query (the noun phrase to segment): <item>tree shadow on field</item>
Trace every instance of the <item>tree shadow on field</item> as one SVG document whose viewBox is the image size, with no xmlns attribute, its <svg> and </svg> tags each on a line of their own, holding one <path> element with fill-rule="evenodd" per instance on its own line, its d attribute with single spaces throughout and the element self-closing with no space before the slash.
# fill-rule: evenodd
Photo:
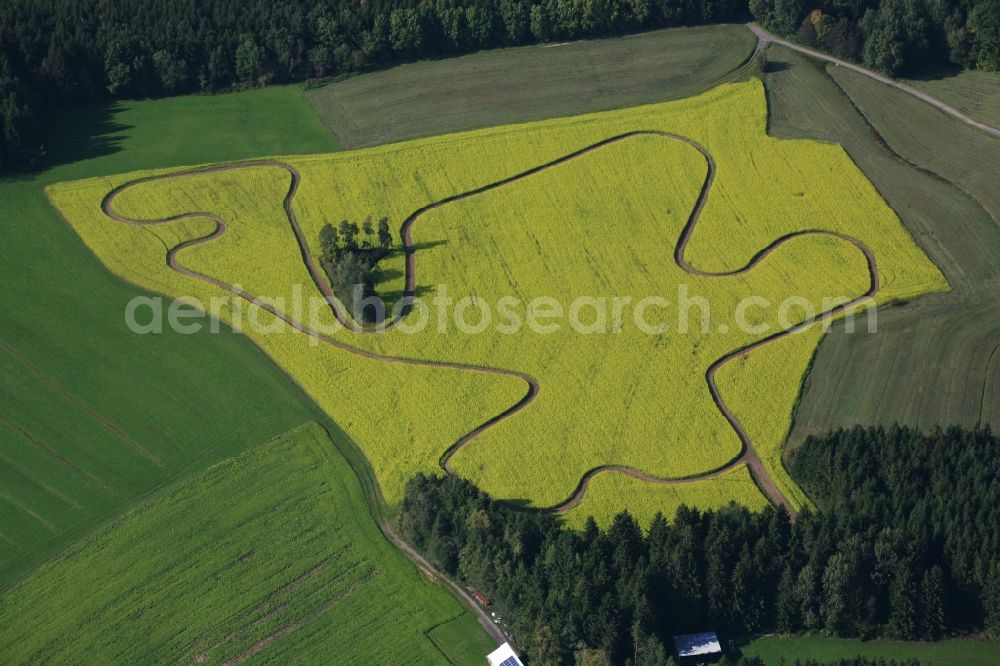
<svg viewBox="0 0 1000 666">
<path fill-rule="evenodd" d="M 0 183 L 23 182 L 35 179 L 50 169 L 112 155 L 123 150 L 127 131 L 133 126 L 115 121 L 115 117 L 122 109 L 116 102 L 84 107 L 51 111 L 40 120 L 36 138 L 37 154 L 26 163 L 13 170 L 0 171 Z"/>
<path fill-rule="evenodd" d="M 522 498 L 504 498 L 502 501 L 504 506 L 515 511 L 519 511 L 525 513 L 546 513 L 551 511 L 551 507 L 539 506 L 530 499 Z M 557 515 L 557 519 L 564 522 L 564 518 L 560 515 Z"/>
<path fill-rule="evenodd" d="M 412 244 L 411 248 L 414 253 L 447 244 L 448 240 L 440 239 L 438 240 L 433 240 L 417 242 Z M 389 250 L 388 257 L 398 257 L 404 255 L 404 249 L 401 247 L 394 247 Z"/>
<path fill-rule="evenodd" d="M 397 268 L 383 268 L 380 266 L 376 266 L 375 281 L 377 285 L 382 285 L 392 280 L 396 280 L 403 277 L 404 273 Z M 432 241 L 425 241 L 411 245 L 410 248 L 415 254 L 423 250 L 427 250 L 449 243 L 445 240 L 434 240 Z M 402 257 L 405 253 L 403 248 L 399 247 L 393 247 L 389 252 L 388 257 Z M 414 295 L 417 296 L 428 292 L 429 288 L 418 285 L 414 289 Z M 393 297 L 398 298 L 403 298 L 403 291 L 385 292 L 385 298 Z"/>
<path fill-rule="evenodd" d="M 118 103 L 104 103 L 97 105 L 51 111 L 40 120 L 37 138 L 37 154 L 26 164 L 16 170 L 0 172 L 0 182 L 22 181 L 31 179 L 52 168 L 111 155 L 122 150 L 126 131 L 133 127 L 116 121 L 115 116 L 122 110 Z"/>
<path fill-rule="evenodd" d="M 383 291 L 379 290 L 378 294 L 386 304 L 387 310 L 391 310 L 395 304 L 405 296 L 404 290 Z M 431 287 L 424 285 L 416 285 L 413 294 L 414 298 L 421 298 L 433 292 Z"/>
<path fill-rule="evenodd" d="M 377 289 L 380 296 L 390 307 L 405 296 L 404 290 L 383 291 L 381 288 L 385 283 L 402 278 L 404 274 L 401 270 L 394 268 L 377 268 L 376 281 Z M 415 243 L 410 247 L 415 255 L 421 251 L 447 244 L 448 240 L 432 240 Z M 427 285 L 415 285 L 413 296 L 418 297 L 425 296 L 433 290 Z M 398 257 L 404 255 L 403 247 L 394 247 L 389 253 L 389 257 Z"/>
<path fill-rule="evenodd" d="M 123 110 L 120 104 L 110 102 L 101 104 L 51 112 L 42 123 L 42 139 L 46 153 L 37 161 L 36 168 L 45 169 L 110 155 L 120 151 L 125 138 L 124 133 L 132 127 L 116 121 L 115 117 Z"/>
<path fill-rule="evenodd" d="M 388 269 L 376 268 L 376 282 L 379 284 L 402 277 L 404 273 L 397 269 Z"/>
<path fill-rule="evenodd" d="M 438 240 L 426 241 L 415 243 L 411 246 L 414 252 L 418 252 L 422 250 L 431 249 L 438 246 L 447 244 L 449 241 L 441 239 L 443 240 Z"/>
<path fill-rule="evenodd" d="M 906 72 L 906 77 L 912 80 L 923 81 L 932 81 L 945 79 L 955 77 L 965 70 L 957 65 L 937 65 L 930 67 L 922 68 Z"/>
</svg>

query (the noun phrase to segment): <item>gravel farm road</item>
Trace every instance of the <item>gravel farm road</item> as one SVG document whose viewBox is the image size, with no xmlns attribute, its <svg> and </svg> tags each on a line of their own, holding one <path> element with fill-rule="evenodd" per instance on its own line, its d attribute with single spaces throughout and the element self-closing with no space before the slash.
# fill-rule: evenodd
<svg viewBox="0 0 1000 666">
<path fill-rule="evenodd" d="M 906 84 L 863 67 L 834 57 L 819 51 L 805 47 L 783 39 L 769 32 L 754 22 L 750 22 L 746 25 L 758 38 L 761 46 L 772 43 L 821 59 L 852 70 L 912 95 L 967 124 L 996 137 L 1000 138 L 1000 129 L 973 119 L 953 107 L 934 97 L 916 89 Z"/>
</svg>

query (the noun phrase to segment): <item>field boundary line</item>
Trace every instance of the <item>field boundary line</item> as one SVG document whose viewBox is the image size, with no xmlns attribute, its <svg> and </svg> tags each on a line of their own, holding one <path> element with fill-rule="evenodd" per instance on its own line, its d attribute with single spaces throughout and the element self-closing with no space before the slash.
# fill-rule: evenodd
<svg viewBox="0 0 1000 666">
<path fill-rule="evenodd" d="M 980 401 L 979 415 L 978 416 L 977 427 L 982 427 L 983 423 L 983 413 L 985 409 L 986 396 L 988 391 L 990 374 L 989 370 L 997 356 L 998 351 L 1000 351 L 1000 343 L 998 343 L 992 351 L 985 366 L 985 372 L 986 378 L 983 384 Z"/>
</svg>

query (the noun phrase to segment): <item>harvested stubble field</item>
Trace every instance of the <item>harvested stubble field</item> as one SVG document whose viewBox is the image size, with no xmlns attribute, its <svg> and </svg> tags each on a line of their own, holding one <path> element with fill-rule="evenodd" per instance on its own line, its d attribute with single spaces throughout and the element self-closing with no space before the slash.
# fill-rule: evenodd
<svg viewBox="0 0 1000 666">
<path fill-rule="evenodd" d="M 739 300 L 761 295 L 773 304 L 793 295 L 817 312 L 830 308 L 829 298 L 857 299 L 871 293 L 879 303 L 945 289 L 946 283 L 839 145 L 768 138 L 763 87 L 754 81 L 722 87 L 690 99 L 613 112 L 490 129 L 335 155 L 297 158 L 177 174 L 136 173 L 59 185 L 48 190 L 53 202 L 111 270 L 151 290 L 209 300 L 238 284 L 243 293 L 274 298 L 268 311 L 252 306 L 262 322 L 275 321 L 278 334 L 247 331 L 364 448 L 388 501 L 397 501 L 410 474 L 437 469 L 442 462 L 495 495 L 541 507 L 564 505 L 587 473 L 611 464 L 664 480 L 730 469 L 715 495 L 698 491 L 704 505 L 743 500 L 757 492 L 744 466 L 759 456 L 758 482 L 795 507 L 804 501 L 779 462 L 797 390 L 819 337 L 818 324 L 738 355 L 779 330 L 774 307 L 752 310 L 753 333 L 740 330 L 734 315 Z M 454 300 L 471 295 L 490 305 L 505 297 L 550 297 L 565 305 L 582 296 L 665 296 L 673 303 L 682 287 L 711 306 L 710 330 L 694 324 L 688 333 L 650 335 L 627 325 L 618 333 L 583 335 L 564 325 L 549 335 L 531 331 L 440 334 L 435 324 L 414 335 L 395 329 L 376 335 L 341 329 L 320 343 L 275 319 L 300 321 L 289 305 L 296 289 L 316 290 L 297 243 L 317 255 L 319 229 L 325 222 L 369 216 L 412 221 L 414 287 L 420 292 L 444 284 Z M 655 485 L 637 494 L 632 480 L 596 484 L 600 495 L 641 515 L 672 509 L 685 494 L 681 486 Z M 386 263 L 381 293 L 402 293 L 408 268 L 400 252 Z M 166 250 L 216 232 L 216 220 L 225 221 L 225 233 L 170 255 L 180 273 L 163 262 Z M 750 459 L 720 403 L 726 404 L 756 451 Z M 321 309 L 321 324 L 336 328 L 333 313 Z M 197 211 L 211 213 L 163 223 L 155 222 Z"/>
<path fill-rule="evenodd" d="M 334 659 L 338 663 L 449 663 L 425 632 L 468 616 L 442 587 L 412 585 L 413 566 L 380 535 L 367 510 L 361 486 L 320 425 L 308 423 L 239 457 L 218 464 L 140 506 L 39 569 L 0 598 L 0 620 L 5 628 L 0 658 L 4 663 L 75 662 L 84 654 L 90 663 L 277 663 Z M 485 635 L 467 626 L 469 638 L 463 645 L 446 642 L 463 664 L 481 656 L 493 645 Z"/>
<path fill-rule="evenodd" d="M 1000 72 L 976 70 L 953 70 L 947 71 L 929 72 L 926 77 L 907 81 L 909 84 L 930 94 L 944 101 L 976 119 L 994 126 L 1000 126 Z"/>
<path fill-rule="evenodd" d="M 356 148 L 489 126 L 536 120 L 680 98 L 700 93 L 721 82 L 743 76 L 756 46 L 753 34 L 742 25 L 713 25 L 664 29 L 622 37 L 489 50 L 460 57 L 411 63 L 333 83 L 304 93 L 306 101 L 346 148 Z"/>
</svg>

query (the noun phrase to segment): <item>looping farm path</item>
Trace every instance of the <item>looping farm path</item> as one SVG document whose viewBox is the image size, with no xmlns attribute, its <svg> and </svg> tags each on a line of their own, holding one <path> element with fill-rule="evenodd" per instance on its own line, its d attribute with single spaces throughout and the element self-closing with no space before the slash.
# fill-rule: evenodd
<svg viewBox="0 0 1000 666">
<path fill-rule="evenodd" d="M 816 235 L 833 237 L 854 245 L 865 255 L 871 284 L 865 293 L 850 301 L 819 313 L 811 318 L 736 349 L 717 359 L 705 372 L 707 387 L 715 404 L 742 442 L 739 454 L 722 466 L 699 474 L 681 478 L 658 478 L 628 466 L 610 465 L 595 467 L 584 474 L 573 493 L 564 501 L 546 510 L 562 514 L 580 503 L 591 479 L 602 473 L 621 473 L 651 484 L 685 484 L 714 478 L 742 464 L 747 465 L 756 483 L 774 505 L 784 507 L 794 517 L 794 508 L 769 474 L 744 427 L 722 398 L 715 381 L 716 372 L 727 363 L 771 342 L 800 331 L 820 319 L 842 313 L 876 295 L 879 289 L 879 276 L 873 252 L 856 238 L 821 229 L 800 230 L 778 238 L 758 252 L 741 268 L 726 272 L 705 272 L 691 265 L 685 258 L 685 251 L 706 203 L 715 178 L 716 164 L 707 149 L 687 137 L 656 130 L 637 130 L 615 135 L 498 181 L 435 201 L 416 210 L 407 217 L 400 230 L 405 256 L 405 282 L 404 299 L 413 299 L 416 287 L 416 261 L 411 232 L 414 224 L 428 211 L 511 184 L 614 143 L 640 136 L 654 136 L 683 143 L 697 150 L 707 162 L 707 172 L 695 204 L 675 246 L 674 260 L 681 269 L 694 276 L 712 278 L 732 277 L 749 271 L 784 244 L 797 237 Z M 301 178 L 296 168 L 284 162 L 269 159 L 195 168 L 133 180 L 110 191 L 102 201 L 103 212 L 114 221 L 136 226 L 160 225 L 187 219 L 210 219 L 216 224 L 214 230 L 206 235 L 185 241 L 168 250 L 165 261 L 171 269 L 186 276 L 209 283 L 261 308 L 296 329 L 342 351 L 377 361 L 519 378 L 527 385 L 526 393 L 518 402 L 474 428 L 447 448 L 440 459 L 440 465 L 447 473 L 452 473 L 450 462 L 455 453 L 492 427 L 530 405 L 541 390 L 537 379 L 517 370 L 379 354 L 357 348 L 309 327 L 245 291 L 208 275 L 187 268 L 177 260 L 183 250 L 220 238 L 228 230 L 226 221 L 211 212 L 192 212 L 159 219 L 133 219 L 115 212 L 114 201 L 122 192 L 145 183 L 246 169 L 279 168 L 290 174 L 290 184 L 283 203 L 284 211 L 299 248 L 304 263 L 316 287 L 323 295 L 339 323 L 356 334 L 377 334 L 394 328 L 409 312 L 405 306 L 398 317 L 374 327 L 359 326 L 345 311 L 328 284 L 310 250 L 292 206 Z"/>
</svg>

